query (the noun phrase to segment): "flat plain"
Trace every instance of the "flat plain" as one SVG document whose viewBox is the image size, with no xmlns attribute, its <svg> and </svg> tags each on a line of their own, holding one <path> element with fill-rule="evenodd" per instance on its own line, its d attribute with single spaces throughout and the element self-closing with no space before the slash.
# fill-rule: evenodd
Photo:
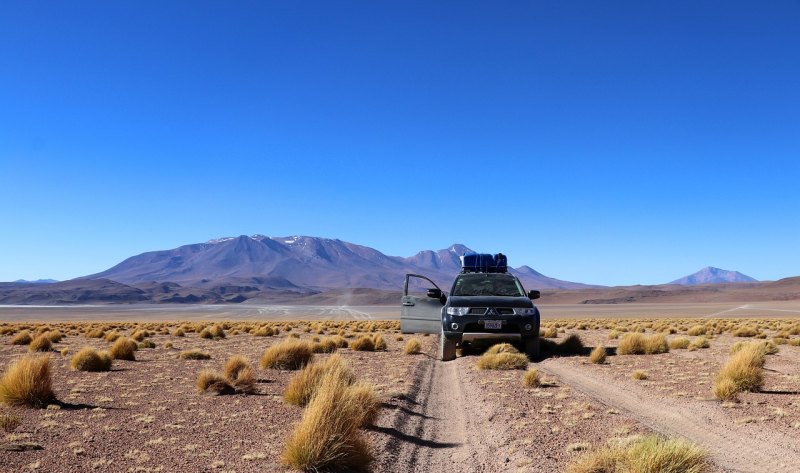
<svg viewBox="0 0 800 473">
<path fill-rule="evenodd" d="M 791 316 L 800 309 L 796 302 L 762 302 L 749 304 L 542 305 L 543 357 L 508 369 L 478 369 L 483 350 L 460 352 L 456 361 L 443 363 L 435 359 L 438 337 L 399 333 L 395 307 L 262 307 L 180 308 L 112 306 L 56 308 L 0 307 L 0 367 L 7 370 L 12 363 L 30 355 L 30 344 L 11 344 L 22 333 L 60 335 L 47 349 L 54 397 L 39 408 L 0 404 L 4 430 L 0 450 L 1 471 L 292 471 L 298 468 L 285 460 L 288 442 L 310 409 L 287 402 L 285 396 L 299 370 L 261 366 L 260 361 L 269 348 L 290 342 L 307 342 L 314 352 L 312 365 L 338 355 L 359 381 L 371 386 L 377 398 L 378 416 L 358 430 L 373 460 L 362 465 L 365 471 L 544 471 L 584 473 L 582 464 L 603 452 L 658 435 L 662 439 L 683 439 L 704 453 L 697 472 L 791 471 L 800 459 L 800 320 Z M 721 370 L 744 345 L 764 347 L 765 363 L 758 369 L 761 385 L 720 399 L 714 389 Z M 204 370 L 222 371 L 227 359 L 240 354 L 253 368 L 253 388 L 240 392 L 198 388 L 198 378 Z M 110 351 L 118 336 L 138 339 L 135 360 L 114 359 L 109 371 L 91 372 L 72 369 L 74 355 L 84 347 Z M 659 338 L 667 348 L 640 354 L 621 354 L 619 348 L 636 336 Z M 210 356 L 206 359 L 183 359 L 180 354 L 194 349 Z M 366 338 L 385 342 L 364 351 L 357 340 Z M 597 346 L 606 355 L 600 364 L 589 355 Z M 419 353 L 406 354 L 411 339 L 419 342 Z M 335 349 L 320 349 L 327 339 L 340 341 Z"/>
</svg>

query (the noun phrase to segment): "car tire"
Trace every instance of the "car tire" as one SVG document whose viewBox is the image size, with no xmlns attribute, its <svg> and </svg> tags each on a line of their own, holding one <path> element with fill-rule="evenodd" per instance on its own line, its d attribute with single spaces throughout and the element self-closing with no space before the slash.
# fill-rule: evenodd
<svg viewBox="0 0 800 473">
<path fill-rule="evenodd" d="M 456 359 L 456 341 L 446 338 L 443 331 L 442 331 L 440 335 L 439 358 L 442 361 L 450 361 Z"/>
<path fill-rule="evenodd" d="M 530 360 L 534 360 L 538 358 L 540 354 L 540 339 L 537 335 L 536 337 L 529 338 L 524 340 L 524 351 Z"/>
</svg>

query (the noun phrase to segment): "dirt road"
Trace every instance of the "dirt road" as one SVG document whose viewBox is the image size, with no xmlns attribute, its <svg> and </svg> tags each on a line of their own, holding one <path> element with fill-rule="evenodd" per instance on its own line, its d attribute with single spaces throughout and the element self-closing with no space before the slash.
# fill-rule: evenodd
<svg viewBox="0 0 800 473">
<path fill-rule="evenodd" d="M 401 472 L 464 471 L 479 472 L 489 472 L 504 471 L 500 461 L 491 451 L 491 438 L 492 426 L 481 416 L 470 416 L 472 407 L 465 396 L 463 383 L 459 374 L 460 364 L 456 362 L 443 363 L 430 357 L 419 364 L 412 381 L 413 388 L 406 398 L 395 405 L 395 412 L 384 425 L 375 429 L 391 437 L 381 455 L 374 471 Z"/>
<path fill-rule="evenodd" d="M 689 399 L 678 400 L 652 396 L 642 391 L 621 387 L 579 366 L 569 365 L 558 359 L 549 359 L 538 364 L 539 369 L 558 378 L 562 382 L 606 405 L 628 415 L 655 431 L 668 435 L 679 435 L 708 448 L 716 465 L 730 472 L 783 472 L 794 471 L 800 463 L 800 443 L 797 438 L 764 429 L 747 432 L 720 414 L 720 404 L 713 401 L 700 401 Z"/>
</svg>

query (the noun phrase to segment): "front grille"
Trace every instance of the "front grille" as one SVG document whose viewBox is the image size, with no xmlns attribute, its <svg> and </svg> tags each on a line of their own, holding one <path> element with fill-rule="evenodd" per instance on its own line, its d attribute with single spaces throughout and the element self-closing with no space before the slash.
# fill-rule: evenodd
<svg viewBox="0 0 800 473">
<path fill-rule="evenodd" d="M 513 315 L 514 313 L 514 309 L 512 308 L 496 308 L 497 312 L 501 315 Z"/>
<path fill-rule="evenodd" d="M 472 307 L 474 308 L 470 308 L 468 314 L 471 315 L 484 315 L 487 309 L 486 307 Z"/>
<path fill-rule="evenodd" d="M 484 307 L 474 307 L 470 308 L 468 314 L 471 315 L 487 315 L 487 311 L 490 308 Z M 495 308 L 496 314 L 488 314 L 489 315 L 514 315 L 514 308 Z"/>
</svg>

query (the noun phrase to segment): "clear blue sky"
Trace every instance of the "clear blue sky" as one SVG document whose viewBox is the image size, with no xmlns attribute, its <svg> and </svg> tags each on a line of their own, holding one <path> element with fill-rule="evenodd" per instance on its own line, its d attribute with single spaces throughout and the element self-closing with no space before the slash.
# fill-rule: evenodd
<svg viewBox="0 0 800 473">
<path fill-rule="evenodd" d="M 43 1 L 3 1 L 0 15 L 0 280 L 75 277 L 99 271 L 135 254 L 236 234 L 307 235 L 338 238 L 403 256 L 460 242 L 482 251 L 505 251 L 512 265 L 525 264 L 556 278 L 598 284 L 662 283 L 711 264 L 768 280 L 800 274 L 800 1 L 676 1 L 363 2 Z"/>
</svg>

